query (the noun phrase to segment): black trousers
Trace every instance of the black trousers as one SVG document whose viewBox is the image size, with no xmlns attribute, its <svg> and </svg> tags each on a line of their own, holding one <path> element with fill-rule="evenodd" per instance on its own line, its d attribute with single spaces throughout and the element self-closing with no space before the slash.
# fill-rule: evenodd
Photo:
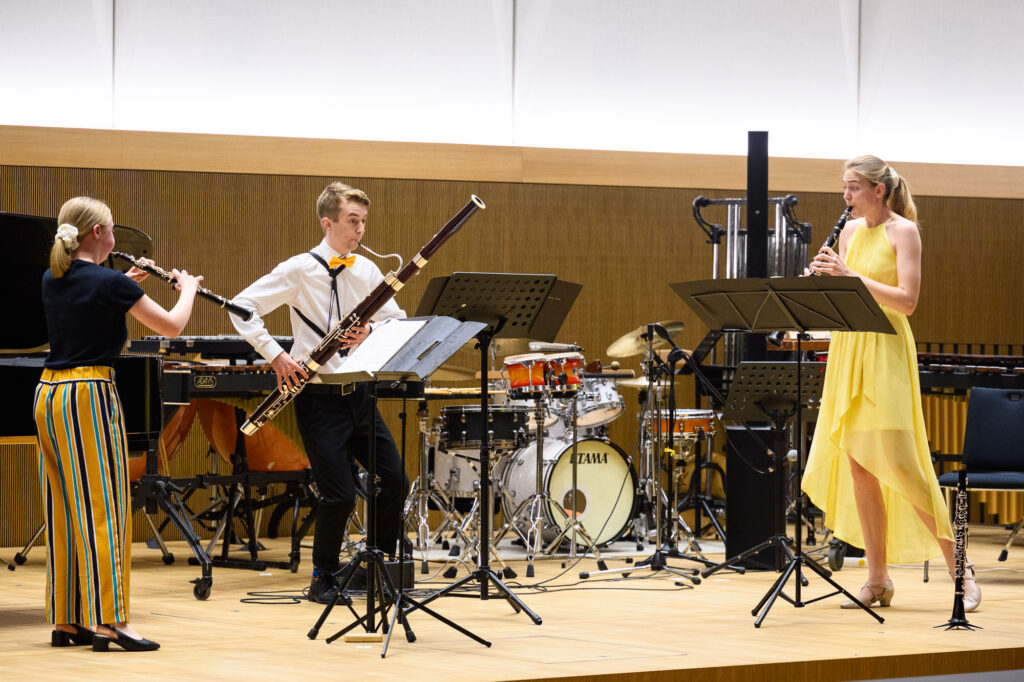
<svg viewBox="0 0 1024 682">
<path fill-rule="evenodd" d="M 395 442 L 378 411 L 373 407 L 368 388 L 361 384 L 349 395 L 340 395 L 336 387 L 310 385 L 295 398 L 294 405 L 298 426 L 320 496 L 320 501 L 314 530 L 313 563 L 315 567 L 333 572 L 338 569 L 340 551 L 348 518 L 355 507 L 357 495 L 357 461 L 366 468 L 370 433 L 374 434 L 376 445 L 376 473 L 379 478 L 376 512 L 376 536 L 371 539 L 372 543 L 387 554 L 394 554 L 401 529 L 400 513 L 408 488 L 408 483 Z"/>
</svg>

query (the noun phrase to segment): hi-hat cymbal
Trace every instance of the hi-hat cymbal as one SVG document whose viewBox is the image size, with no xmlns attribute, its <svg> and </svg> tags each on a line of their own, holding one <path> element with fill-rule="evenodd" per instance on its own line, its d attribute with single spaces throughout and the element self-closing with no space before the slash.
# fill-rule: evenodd
<svg viewBox="0 0 1024 682">
<path fill-rule="evenodd" d="M 643 325 L 620 337 L 611 344 L 606 351 L 607 356 L 615 358 L 624 358 L 642 354 L 650 347 L 655 349 L 665 347 L 669 343 L 656 334 L 652 343 L 647 340 L 648 325 Z M 683 328 L 684 324 L 679 321 L 664 321 L 656 323 L 665 328 L 669 336 L 674 338 Z"/>
<path fill-rule="evenodd" d="M 430 374 L 430 379 L 434 381 L 442 381 L 451 382 L 466 381 L 475 379 L 476 372 L 473 370 L 451 365 L 443 365 Z"/>
</svg>

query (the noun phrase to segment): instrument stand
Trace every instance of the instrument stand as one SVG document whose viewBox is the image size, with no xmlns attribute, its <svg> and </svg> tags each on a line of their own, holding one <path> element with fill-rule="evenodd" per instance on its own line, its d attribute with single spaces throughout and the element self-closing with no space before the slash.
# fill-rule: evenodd
<svg viewBox="0 0 1024 682">
<path fill-rule="evenodd" d="M 448 527 L 453 528 L 458 537 L 462 537 L 468 542 L 462 527 L 463 518 L 455 509 L 449 497 L 432 475 L 429 465 L 429 415 L 426 400 L 420 400 L 417 416 L 419 425 L 419 475 L 412 484 L 405 508 L 406 517 L 410 516 L 411 507 L 415 507 L 415 523 L 412 529 L 416 534 L 416 548 L 421 554 L 421 574 L 429 573 L 427 555 L 434 535 L 429 526 L 429 504 L 432 500 L 436 507 L 442 511 L 444 516 L 436 532 L 438 540 Z"/>
<path fill-rule="evenodd" d="M 577 437 L 577 415 L 576 396 L 572 394 L 573 434 L 571 504 L 571 517 L 564 507 L 564 503 L 553 500 L 544 488 L 543 473 L 543 451 L 545 435 L 543 426 L 547 393 L 539 393 L 533 396 L 535 403 L 534 423 L 537 424 L 536 473 L 534 492 L 519 504 L 494 541 L 496 545 L 511 528 L 524 543 L 527 553 L 527 577 L 535 577 L 533 559 L 537 554 L 551 555 L 571 533 L 570 557 L 575 559 L 577 534 L 586 542 L 584 548 L 593 550 L 601 568 L 605 568 L 598 549 L 578 518 L 576 506 L 578 496 L 577 473 L 578 448 Z M 562 516 L 558 521 L 562 528 L 546 547 L 542 547 L 545 522 L 545 507 Z M 518 525 L 519 520 L 529 520 L 526 533 Z"/>
<path fill-rule="evenodd" d="M 387 634 L 381 656 L 385 657 L 396 620 L 404 627 L 407 641 L 415 642 L 416 638 L 408 620 L 408 613 L 419 610 L 489 648 L 490 643 L 405 594 L 401 581 L 397 590 L 386 568 L 384 551 L 376 547 L 377 514 L 376 503 L 379 479 L 376 472 L 376 433 L 375 422 L 377 413 L 378 381 L 369 382 L 369 395 L 371 403 L 367 441 L 367 497 L 366 502 L 367 532 L 365 545 L 352 560 L 333 575 L 339 586 L 334 600 L 325 607 L 319 618 L 307 635 L 309 639 L 316 639 L 320 629 L 334 607 L 341 600 L 357 619 L 325 640 L 330 643 L 361 625 L 369 636 L 375 635 L 378 629 Z M 344 596 L 344 592 L 355 574 L 357 567 L 366 563 L 366 613 L 361 616 L 352 608 L 351 601 Z M 404 543 L 399 536 L 399 560 L 401 565 Z M 388 624 L 388 609 L 394 609 Z M 392 386 L 397 382 L 389 381 L 387 385 Z M 379 612 L 380 620 L 375 619 Z"/>
<path fill-rule="evenodd" d="M 453 564 L 446 569 L 442 575 L 448 579 L 456 578 L 457 572 L 456 564 L 464 564 L 477 563 L 480 550 L 480 542 L 472 540 L 474 536 L 479 539 L 481 531 L 479 521 L 481 512 L 480 493 L 476 492 L 473 496 L 473 504 L 460 523 L 453 526 L 456 537 L 463 539 L 462 551 L 458 551 L 458 545 L 453 544 L 449 555 L 453 558 L 448 562 Z M 488 543 L 488 550 L 492 558 L 499 564 L 502 577 L 509 580 L 517 577 L 516 572 L 509 566 L 505 562 L 496 548 L 497 540 Z"/>
<path fill-rule="evenodd" d="M 707 561 L 703 556 L 703 552 L 698 540 L 706 526 L 701 525 L 701 509 L 703 508 L 709 519 L 709 524 L 718 530 L 720 538 L 725 538 L 711 508 L 703 497 L 694 492 L 700 488 L 700 469 L 706 465 L 701 462 L 701 443 L 706 440 L 710 442 L 710 437 L 705 435 L 702 429 L 698 429 L 697 438 L 684 438 L 685 441 L 689 441 L 693 449 L 695 467 L 686 497 L 681 501 L 679 497 L 679 478 L 674 469 L 671 474 L 673 497 L 671 508 L 673 527 L 672 545 L 676 547 L 682 542 L 686 542 L 686 549 L 693 549 L 702 561 Z M 694 527 L 690 528 L 680 512 L 690 508 L 694 509 Z M 684 536 L 680 538 L 680 529 Z M 705 565 L 713 565 L 710 561 Z"/>
<path fill-rule="evenodd" d="M 464 320 L 474 320 L 487 324 L 477 335 L 480 358 L 480 405 L 481 424 L 486 426 L 488 411 L 488 360 L 491 343 L 495 337 L 531 338 L 549 342 L 553 341 L 570 307 L 581 289 L 579 285 L 557 280 L 554 275 L 534 275 L 487 273 L 454 273 L 449 277 L 439 277 L 431 280 L 417 310 L 418 315 L 432 314 L 449 315 Z M 490 587 L 494 586 L 516 613 L 525 612 L 536 625 L 543 622 L 498 577 L 489 566 L 493 498 L 490 479 L 490 440 L 487 428 L 481 428 L 480 467 L 479 541 L 478 568 L 469 575 L 440 590 L 423 601 L 427 603 L 443 596 L 462 596 L 455 591 L 474 581 L 479 582 L 479 598 L 487 601 L 491 596 Z"/>
<path fill-rule="evenodd" d="M 894 333 L 893 328 L 860 279 L 855 277 L 793 277 L 680 283 L 671 286 L 711 328 L 755 332 L 780 330 L 811 331 L 866 331 Z M 799 334 L 796 363 L 741 363 L 731 386 L 727 411 L 743 422 L 771 417 L 776 438 L 774 464 L 781 471 L 785 451 L 785 422 L 794 415 L 798 442 L 797 472 L 801 480 L 804 445 L 802 412 L 804 405 L 819 401 L 823 370 L 803 365 Z M 787 565 L 778 579 L 751 612 L 756 618 L 754 625 L 758 629 L 779 596 L 797 608 L 842 593 L 882 624 L 884 619 L 833 580 L 830 572 L 802 552 L 802 518 L 804 494 L 797 496 L 797 518 L 794 547 L 790 550 L 788 536 L 773 536 L 760 545 L 703 572 L 703 577 L 769 547 L 782 547 L 788 556 Z M 802 599 L 801 588 L 807 583 L 801 569 L 806 566 L 829 584 L 833 591 L 809 600 Z M 780 485 L 776 513 L 785 512 L 784 485 Z M 784 585 L 795 575 L 795 595 L 791 597 L 783 592 Z M 805 368 L 813 381 L 804 394 Z M 748 376 L 744 382 L 744 367 Z"/>
<path fill-rule="evenodd" d="M 717 471 L 724 476 L 724 472 L 712 460 L 712 445 L 713 436 L 702 432 L 693 440 L 694 454 L 694 471 L 687 494 L 682 502 L 683 508 L 694 508 L 694 525 L 692 533 L 696 539 L 702 537 L 708 526 L 703 524 L 701 520 L 702 514 L 706 517 L 720 539 L 724 542 L 726 538 L 725 532 L 718 520 L 718 515 L 710 501 L 714 499 L 710 492 L 711 478 L 703 479 L 702 470 L 707 469 L 713 472 Z M 707 451 L 703 454 L 701 444 L 707 442 Z"/>
<path fill-rule="evenodd" d="M 571 460 L 571 516 L 566 515 L 567 523 L 549 545 L 547 554 L 557 548 L 566 536 L 570 536 L 570 546 L 568 560 L 562 564 L 563 568 L 577 556 L 577 535 L 584 541 L 582 556 L 593 553 L 599 570 L 606 570 L 607 566 L 601 556 L 595 540 L 591 537 L 582 524 L 577 506 L 579 498 L 578 479 L 578 403 L 577 396 L 573 395 L 572 400 L 571 418 L 573 445 Z M 565 514 L 563 504 L 559 504 L 556 508 Z"/>
<path fill-rule="evenodd" d="M 669 535 L 664 532 L 663 522 L 670 515 L 674 525 L 678 529 L 678 512 L 673 516 L 665 513 L 670 501 L 664 491 L 661 482 L 663 458 L 667 450 L 660 425 L 656 423 L 652 434 L 648 434 L 646 445 L 648 449 L 648 480 L 638 485 L 645 491 L 653 514 L 656 548 L 652 555 L 628 567 L 579 573 L 581 579 L 610 574 L 621 574 L 625 579 L 637 569 L 646 567 L 655 572 L 663 570 L 688 581 L 693 585 L 701 584 L 697 569 L 683 569 L 667 564 L 667 557 L 693 561 L 707 565 L 713 563 L 703 557 L 687 555 L 679 551 L 674 541 L 670 543 L 666 542 L 667 538 L 675 536 L 675 527 Z M 647 400 L 643 411 L 645 415 L 653 414 L 660 415 L 660 390 L 655 390 L 658 372 L 668 371 L 668 381 L 674 382 L 674 362 L 670 368 L 657 365 L 653 348 L 655 325 L 648 325 L 646 336 L 649 345 L 646 358 L 648 383 Z M 674 397 L 674 386 L 669 389 L 669 438 L 673 435 L 675 410 Z M 670 469 L 669 474 L 675 487 L 674 471 Z M 677 585 L 685 584 L 677 581 Z"/>
</svg>

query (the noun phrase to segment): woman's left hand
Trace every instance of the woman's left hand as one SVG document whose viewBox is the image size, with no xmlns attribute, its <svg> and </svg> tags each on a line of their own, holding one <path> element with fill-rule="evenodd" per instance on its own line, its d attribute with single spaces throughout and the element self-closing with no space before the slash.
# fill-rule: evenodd
<svg viewBox="0 0 1024 682">
<path fill-rule="evenodd" d="M 133 265 L 130 269 L 125 272 L 126 276 L 138 283 L 141 282 L 149 276 L 149 273 L 140 269 Z M 138 258 L 139 261 L 148 265 L 153 265 L 156 263 L 152 260 L 147 258 Z"/>
<path fill-rule="evenodd" d="M 823 246 L 811 262 L 810 266 L 810 270 L 820 275 L 841 276 L 849 276 L 853 274 L 851 270 L 847 268 L 836 252 L 831 248 Z"/>
</svg>

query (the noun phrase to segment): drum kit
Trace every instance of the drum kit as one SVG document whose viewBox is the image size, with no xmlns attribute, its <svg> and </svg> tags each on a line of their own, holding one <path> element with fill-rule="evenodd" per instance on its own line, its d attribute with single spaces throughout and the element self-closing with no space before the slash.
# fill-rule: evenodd
<svg viewBox="0 0 1024 682">
<path fill-rule="evenodd" d="M 465 563 L 478 552 L 479 514 L 502 510 L 504 523 L 496 529 L 489 548 L 507 578 L 515 575 L 493 548 L 508 535 L 526 547 L 528 577 L 533 575 L 533 557 L 566 550 L 574 558 L 578 546 L 595 556 L 601 569 L 600 550 L 632 531 L 638 542 L 649 537 L 652 505 L 647 502 L 664 496 L 658 453 L 669 450 L 690 456 L 714 435 L 714 414 L 709 410 L 670 410 L 662 404 L 665 383 L 650 373 L 635 379 L 633 370 L 604 369 L 598 360 L 587 365 L 581 347 L 567 344 L 530 343 L 533 352 L 507 354 L 489 378 L 490 401 L 486 426 L 491 449 L 490 468 L 493 500 L 480 500 L 480 447 L 483 428 L 480 405 L 444 405 L 436 418 L 430 418 L 425 401 L 420 405 L 420 470 L 407 502 L 407 518 L 415 531 L 422 572 L 427 573 L 426 553 L 435 542 L 442 542 L 456 563 Z M 643 410 L 641 455 L 633 458 L 607 437 L 608 425 L 624 414 L 626 407 L 620 388 L 641 389 Z M 616 340 L 607 350 L 608 357 L 623 358 L 645 354 L 645 367 L 654 364 L 653 351 L 668 344 L 663 338 L 649 338 L 647 325 Z M 435 381 L 467 381 L 478 377 L 473 371 L 442 366 L 431 378 Z M 479 389 L 426 388 L 427 397 L 479 398 Z M 430 507 L 442 512 L 441 521 L 433 529 L 427 519 Z M 682 323 L 662 323 L 673 337 L 682 329 Z M 454 577 L 457 569 L 452 564 L 444 576 Z"/>
</svg>

